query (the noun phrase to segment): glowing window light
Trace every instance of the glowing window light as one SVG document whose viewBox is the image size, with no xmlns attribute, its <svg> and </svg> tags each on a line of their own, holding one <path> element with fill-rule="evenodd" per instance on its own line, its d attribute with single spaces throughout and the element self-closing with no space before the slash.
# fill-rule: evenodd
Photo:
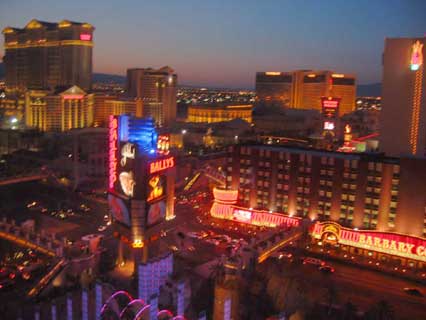
<svg viewBox="0 0 426 320">
<path fill-rule="evenodd" d="M 270 76 L 277 76 L 281 75 L 281 72 L 265 72 L 265 75 Z"/>
<path fill-rule="evenodd" d="M 80 40 L 85 41 L 90 41 L 92 39 L 92 35 L 90 34 L 80 34 Z"/>
</svg>

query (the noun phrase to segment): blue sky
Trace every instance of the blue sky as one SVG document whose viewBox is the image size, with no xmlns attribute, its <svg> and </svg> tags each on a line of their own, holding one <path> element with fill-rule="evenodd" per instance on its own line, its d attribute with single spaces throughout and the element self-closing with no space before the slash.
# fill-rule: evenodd
<svg viewBox="0 0 426 320">
<path fill-rule="evenodd" d="M 0 27 L 12 26 L 22 27 L 33 18 L 50 21 L 59 21 L 63 19 L 88 22 L 95 26 L 94 71 L 124 75 L 126 68 L 171 65 L 179 75 L 179 83 L 211 86 L 254 87 L 255 71 L 271 70 L 286 71 L 296 69 L 332 69 L 338 72 L 356 73 L 359 84 L 379 82 L 381 78 L 381 57 L 385 37 L 415 37 L 424 36 L 426 32 L 426 0 L 280 0 L 227 0 L 179 0 L 123 0 L 117 1 L 85 0 L 62 1 L 46 0 L 0 0 Z"/>
</svg>

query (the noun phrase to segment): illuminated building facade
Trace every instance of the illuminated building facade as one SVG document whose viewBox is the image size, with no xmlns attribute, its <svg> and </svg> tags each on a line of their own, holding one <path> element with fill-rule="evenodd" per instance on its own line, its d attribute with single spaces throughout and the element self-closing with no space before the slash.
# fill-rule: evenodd
<svg viewBox="0 0 426 320">
<path fill-rule="evenodd" d="M 230 121 L 239 118 L 249 123 L 253 122 L 252 121 L 252 113 L 253 105 L 238 105 L 218 104 L 213 105 L 192 105 L 188 107 L 188 113 L 187 122 L 206 123 L 219 122 Z"/>
<path fill-rule="evenodd" d="M 293 104 L 293 74 L 284 72 L 256 72 L 256 82 L 255 86 L 257 99 L 264 104 L 269 105 L 273 105 L 275 104 L 284 107 L 291 107 Z"/>
<path fill-rule="evenodd" d="M 93 125 L 94 105 L 94 94 L 88 94 L 77 86 L 73 86 L 63 92 L 50 93 L 44 90 L 28 90 L 25 94 L 25 119 L 27 127 L 36 128 L 42 131 L 66 131 L 72 129 L 90 127 Z"/>
<path fill-rule="evenodd" d="M 174 219 L 174 192 L 175 170 L 175 158 L 169 151 L 169 137 L 165 135 L 159 135 L 156 130 L 154 120 L 150 118 L 138 118 L 130 116 L 115 116 L 111 115 L 109 121 L 109 141 L 108 200 L 115 224 L 116 231 L 122 235 L 120 244 L 128 243 L 135 260 L 142 259 L 140 255 L 143 250 L 143 261 L 149 257 L 147 249 L 152 237 L 159 238 L 157 226 L 166 220 Z"/>
<path fill-rule="evenodd" d="M 94 126 L 98 127 L 103 126 L 101 127 L 105 127 L 108 125 L 109 115 L 112 114 L 111 111 L 112 109 L 110 104 L 107 104 L 107 101 L 114 100 L 118 99 L 116 98 L 118 97 L 113 95 L 100 93 L 95 93 L 94 100 Z"/>
<path fill-rule="evenodd" d="M 135 98 L 121 98 L 117 99 L 111 99 L 105 100 L 104 107 L 105 105 L 105 109 L 102 115 L 102 120 L 105 116 L 109 117 L 109 115 L 131 115 L 137 117 L 142 117 L 143 111 L 143 103 L 141 99 Z"/>
<path fill-rule="evenodd" d="M 236 145 L 229 148 L 227 188 L 235 191 L 234 203 L 243 209 L 252 208 L 257 211 L 250 218 L 266 221 L 268 212 L 275 214 L 286 214 L 292 217 L 307 217 L 324 221 L 332 220 L 346 226 L 355 228 L 396 232 L 422 237 L 426 236 L 426 215 L 425 211 L 426 201 L 426 160 L 411 158 L 393 158 L 360 154 L 350 154 L 283 147 L 276 147 L 260 145 Z M 263 225 L 276 225 L 286 223 L 274 217 L 270 222 Z M 212 214 L 217 213 L 222 215 L 218 210 L 212 210 Z M 226 194 L 224 199 L 234 201 Z M 223 215 L 234 214 L 226 211 Z M 240 214 L 238 216 L 246 216 L 244 212 Z M 222 206 L 220 210 L 227 210 Z M 264 215 L 259 219 L 259 214 Z"/>
<path fill-rule="evenodd" d="M 383 63 L 382 100 L 382 110 L 380 116 L 380 142 L 379 146 L 380 150 L 391 156 L 409 155 L 420 156 L 426 156 L 426 100 L 425 96 L 426 88 L 426 83 L 423 59 L 425 52 L 426 37 L 421 38 L 393 38 L 386 39 L 385 44 Z"/>
<path fill-rule="evenodd" d="M 321 98 L 326 97 L 340 98 L 339 116 L 349 113 L 355 110 L 356 87 L 355 82 L 355 76 L 348 74 L 340 74 L 329 71 L 298 70 L 291 72 L 258 72 L 256 76 L 256 92 L 258 101 L 268 104 L 268 102 L 278 102 L 280 106 L 285 107 L 301 109 L 314 109 L 321 111 L 322 106 L 321 102 Z"/>
<path fill-rule="evenodd" d="M 177 76 L 171 68 L 166 66 L 159 69 L 145 68 L 136 68 L 127 70 L 127 92 L 130 97 L 134 98 L 141 99 L 143 104 L 143 117 L 153 117 L 158 126 L 169 126 L 174 123 L 176 116 L 176 112 Z"/>
<path fill-rule="evenodd" d="M 5 41 L 5 57 L 4 55 L 6 86 L 9 91 L 23 91 L 27 89 L 46 89 L 53 90 L 57 87 L 64 87 L 76 85 L 87 91 L 91 88 L 93 35 L 94 27 L 87 23 L 72 22 L 67 20 L 56 23 L 40 21 L 33 19 L 22 29 L 7 27 L 3 30 Z"/>
</svg>

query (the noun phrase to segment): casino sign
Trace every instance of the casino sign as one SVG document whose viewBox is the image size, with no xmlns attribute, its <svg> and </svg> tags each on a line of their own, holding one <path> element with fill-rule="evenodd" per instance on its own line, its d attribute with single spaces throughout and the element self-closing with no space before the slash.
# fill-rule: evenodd
<svg viewBox="0 0 426 320">
<path fill-rule="evenodd" d="M 313 226 L 312 236 L 317 239 L 328 242 L 332 242 L 359 248 L 407 258 L 419 261 L 426 262 L 426 239 L 412 236 L 389 232 L 382 232 L 370 230 L 356 230 L 343 227 L 334 222 L 318 222 Z"/>
</svg>

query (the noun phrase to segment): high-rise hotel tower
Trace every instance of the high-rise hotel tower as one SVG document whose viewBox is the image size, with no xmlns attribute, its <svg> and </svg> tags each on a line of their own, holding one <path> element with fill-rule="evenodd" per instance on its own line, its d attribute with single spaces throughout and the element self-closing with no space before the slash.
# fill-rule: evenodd
<svg viewBox="0 0 426 320">
<path fill-rule="evenodd" d="M 91 24 L 64 20 L 58 23 L 46 22 L 33 19 L 22 29 L 7 27 L 3 30 L 5 53 L 4 59 L 6 75 L 6 85 L 9 92 L 23 91 L 27 89 L 45 89 L 52 90 L 58 87 L 68 87 L 76 85 L 84 90 L 89 90 L 91 86 L 93 34 L 94 28 Z"/>
<path fill-rule="evenodd" d="M 383 58 L 382 103 L 382 107 L 380 123 L 380 150 L 391 156 L 411 155 L 416 156 L 426 156 L 426 74 L 424 70 L 423 58 L 425 51 L 426 36 L 422 38 L 392 38 L 386 39 Z"/>
</svg>

